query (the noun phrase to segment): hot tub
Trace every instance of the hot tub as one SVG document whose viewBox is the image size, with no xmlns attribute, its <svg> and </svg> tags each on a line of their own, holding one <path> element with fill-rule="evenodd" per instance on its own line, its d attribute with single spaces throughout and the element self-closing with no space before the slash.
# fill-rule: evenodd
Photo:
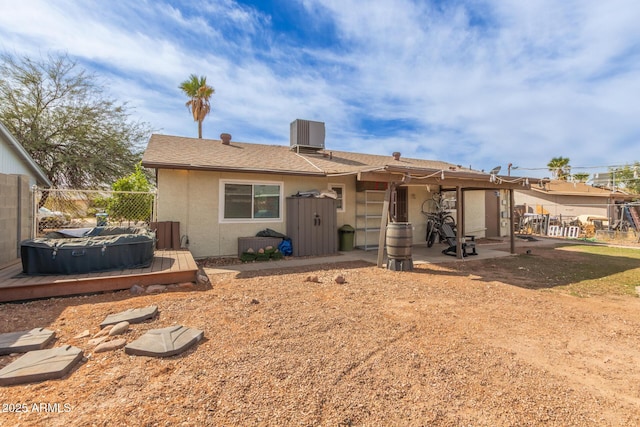
<svg viewBox="0 0 640 427">
<path fill-rule="evenodd" d="M 21 242 L 21 255 L 23 272 L 29 275 L 78 274 L 103 271 L 141 268 L 148 267 L 152 263 L 155 243 L 155 234 L 143 228 L 97 227 L 86 231 L 81 237 L 69 237 L 64 231 L 49 233 L 45 237 L 32 239 Z"/>
</svg>

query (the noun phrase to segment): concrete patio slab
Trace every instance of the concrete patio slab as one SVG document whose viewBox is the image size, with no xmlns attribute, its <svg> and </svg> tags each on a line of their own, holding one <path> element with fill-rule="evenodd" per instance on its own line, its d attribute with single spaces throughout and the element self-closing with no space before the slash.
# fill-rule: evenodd
<svg viewBox="0 0 640 427">
<path fill-rule="evenodd" d="M 189 328 L 179 325 L 160 329 L 151 330 L 144 334 L 140 338 L 125 346 L 125 353 L 133 355 L 157 357 L 167 357 L 182 353 L 197 342 L 201 340 L 204 335 L 204 331 Z"/>
<path fill-rule="evenodd" d="M 140 323 L 147 319 L 151 319 L 157 315 L 158 311 L 158 306 L 149 306 L 143 308 L 131 309 L 118 313 L 108 315 L 100 325 L 100 328 L 110 325 L 114 325 L 125 321 L 130 323 L 128 324 Z"/>
<path fill-rule="evenodd" d="M 22 353 L 34 350 L 38 350 L 42 349 L 55 338 L 55 332 L 44 328 L 35 328 L 31 330 L 7 333 L 0 334 L 0 355 L 15 353 Z"/>
<path fill-rule="evenodd" d="M 83 357 L 83 351 L 76 347 L 70 346 L 58 347 L 59 348 L 30 351 L 15 361 L 0 370 L 0 385 L 4 386 L 28 383 L 60 378 L 67 374 Z"/>
</svg>

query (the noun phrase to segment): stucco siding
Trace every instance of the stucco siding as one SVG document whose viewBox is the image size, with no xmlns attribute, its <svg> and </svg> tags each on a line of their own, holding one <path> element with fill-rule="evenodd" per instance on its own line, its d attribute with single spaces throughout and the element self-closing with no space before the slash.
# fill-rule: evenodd
<svg viewBox="0 0 640 427">
<path fill-rule="evenodd" d="M 353 224 L 355 220 L 355 176 L 330 177 L 305 177 L 269 174 L 226 173 L 203 171 L 192 171 L 160 169 L 158 173 L 158 221 L 180 221 L 182 242 L 189 242 L 188 246 L 195 258 L 214 256 L 237 256 L 237 237 L 253 236 L 260 231 L 269 228 L 286 235 L 286 213 L 284 200 L 300 191 L 317 190 L 327 190 L 330 184 L 345 184 L 345 211 L 337 214 L 338 227 L 348 223 Z M 281 218 L 276 220 L 228 221 L 220 221 L 220 196 L 221 180 L 258 183 L 263 182 L 282 184 Z"/>
</svg>

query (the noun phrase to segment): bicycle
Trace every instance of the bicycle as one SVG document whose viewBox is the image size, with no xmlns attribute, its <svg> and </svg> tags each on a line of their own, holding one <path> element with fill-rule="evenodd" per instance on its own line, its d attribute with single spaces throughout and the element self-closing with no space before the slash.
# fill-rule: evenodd
<svg viewBox="0 0 640 427">
<path fill-rule="evenodd" d="M 434 193 L 431 200 L 425 200 L 422 205 L 421 210 L 422 214 L 426 216 L 427 220 L 426 227 L 426 234 L 425 239 L 429 248 L 435 243 L 436 239 L 440 242 L 444 241 L 445 237 L 445 233 L 442 230 L 442 224 L 448 224 L 455 232 L 455 220 L 449 212 L 443 208 L 441 202 L 442 198 L 440 193 Z M 431 204 L 435 205 L 435 209 L 431 209 L 427 206 L 425 211 L 425 205 L 432 205 Z"/>
</svg>

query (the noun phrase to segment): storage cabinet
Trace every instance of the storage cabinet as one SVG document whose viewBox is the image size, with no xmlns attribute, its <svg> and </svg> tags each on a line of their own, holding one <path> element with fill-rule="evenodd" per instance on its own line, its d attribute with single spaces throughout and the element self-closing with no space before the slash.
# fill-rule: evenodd
<svg viewBox="0 0 640 427">
<path fill-rule="evenodd" d="M 333 254 L 338 252 L 338 239 L 336 205 L 336 200 L 329 198 L 299 198 L 291 197 L 286 199 L 287 231 L 287 236 L 291 238 L 293 256 L 308 256 Z"/>
</svg>

